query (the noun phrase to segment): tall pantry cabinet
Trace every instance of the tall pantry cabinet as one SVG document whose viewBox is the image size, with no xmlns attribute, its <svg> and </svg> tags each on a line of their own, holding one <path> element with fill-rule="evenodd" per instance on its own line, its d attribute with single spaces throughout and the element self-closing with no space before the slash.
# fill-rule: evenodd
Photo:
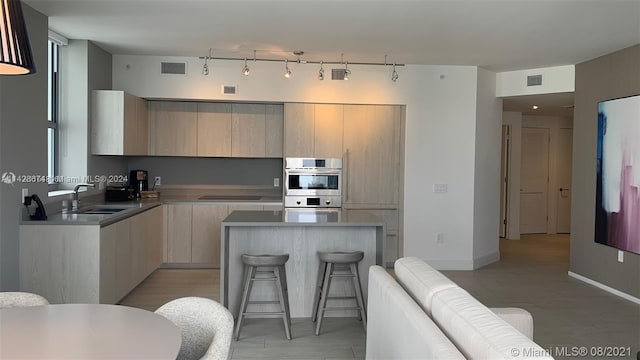
<svg viewBox="0 0 640 360">
<path fill-rule="evenodd" d="M 385 263 L 389 264 L 399 257 L 401 242 L 401 206 L 402 189 L 404 129 L 404 106 L 396 105 L 354 105 L 332 104 L 290 103 L 285 105 L 284 126 L 284 157 L 332 157 L 343 158 L 342 201 L 343 209 L 371 212 L 385 221 L 387 226 L 387 235 L 384 256 Z"/>
</svg>

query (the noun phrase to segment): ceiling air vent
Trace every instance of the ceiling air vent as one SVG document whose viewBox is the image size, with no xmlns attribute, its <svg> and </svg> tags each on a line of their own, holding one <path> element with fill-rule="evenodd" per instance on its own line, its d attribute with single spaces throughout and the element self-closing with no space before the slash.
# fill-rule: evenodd
<svg viewBox="0 0 640 360">
<path fill-rule="evenodd" d="M 221 93 L 224 95 L 237 95 L 237 86 L 235 85 L 222 85 L 221 88 Z"/>
<path fill-rule="evenodd" d="M 161 65 L 161 73 L 163 74 L 182 75 L 186 75 L 186 63 L 166 62 L 162 62 Z"/>
<path fill-rule="evenodd" d="M 532 76 L 527 76 L 527 86 L 538 86 L 542 85 L 542 75 L 530 75 Z"/>
<path fill-rule="evenodd" d="M 342 69 L 332 69 L 332 80 L 344 80 L 345 74 L 345 69 L 341 68 Z"/>
</svg>

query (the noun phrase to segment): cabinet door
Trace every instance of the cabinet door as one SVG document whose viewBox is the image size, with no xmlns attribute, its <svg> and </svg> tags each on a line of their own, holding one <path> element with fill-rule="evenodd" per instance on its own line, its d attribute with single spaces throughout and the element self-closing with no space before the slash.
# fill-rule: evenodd
<svg viewBox="0 0 640 360">
<path fill-rule="evenodd" d="M 231 157 L 231 103 L 197 103 L 197 156 L 226 157 Z"/>
<path fill-rule="evenodd" d="M 145 100 L 124 92 L 124 155 L 148 155 L 148 111 L 146 101 Z"/>
<path fill-rule="evenodd" d="M 283 155 L 283 133 L 284 113 L 284 109 L 283 105 L 275 104 L 266 104 L 266 122 L 265 157 L 272 158 L 281 158 Z"/>
<path fill-rule="evenodd" d="M 131 240 L 129 235 L 130 227 L 130 220 L 127 219 L 100 229 L 100 275 L 99 298 L 100 303 L 114 304 L 124 297 L 134 286 L 131 276 L 132 266 Z"/>
<path fill-rule="evenodd" d="M 131 276 L 134 282 L 132 287 L 136 286 L 141 282 L 159 266 L 162 262 L 162 243 L 163 229 L 160 225 L 162 220 L 162 207 L 155 207 L 131 218 L 131 227 L 130 236 L 131 240 L 132 268 Z"/>
<path fill-rule="evenodd" d="M 397 207 L 399 194 L 400 148 L 400 128 L 401 110 L 399 106 L 368 105 L 345 105 L 344 110 L 343 204 L 347 207 L 351 205 L 369 207 Z"/>
<path fill-rule="evenodd" d="M 344 106 L 335 104 L 315 104 L 314 137 L 314 156 L 320 158 L 341 158 L 343 151 L 343 112 Z"/>
<path fill-rule="evenodd" d="M 174 102 L 154 101 L 150 103 L 150 155 L 157 155 L 180 156 L 195 156 L 197 152 L 196 146 L 197 142 L 197 107 L 196 103 L 184 102 Z"/>
<path fill-rule="evenodd" d="M 125 128 L 124 118 L 127 116 L 126 112 L 134 110 L 132 106 L 127 107 L 125 101 L 125 93 L 122 91 L 100 90 L 92 91 L 91 118 L 91 146 L 92 154 L 97 155 L 123 155 L 124 151 L 123 146 L 123 140 L 126 133 L 129 129 Z"/>
<path fill-rule="evenodd" d="M 284 107 L 284 157 L 314 157 L 314 104 L 288 103 Z"/>
<path fill-rule="evenodd" d="M 167 259 L 168 263 L 191 263 L 192 235 L 192 205 L 167 205 L 167 222 L 166 226 L 167 236 Z"/>
<path fill-rule="evenodd" d="M 241 157 L 256 158 L 265 157 L 266 151 L 265 141 L 266 139 L 266 104 L 232 104 L 232 157 Z"/>
<path fill-rule="evenodd" d="M 221 222 L 228 214 L 227 205 L 193 205 L 192 236 L 192 244 L 191 263 L 198 263 L 211 264 L 216 266 L 220 265 Z"/>
</svg>

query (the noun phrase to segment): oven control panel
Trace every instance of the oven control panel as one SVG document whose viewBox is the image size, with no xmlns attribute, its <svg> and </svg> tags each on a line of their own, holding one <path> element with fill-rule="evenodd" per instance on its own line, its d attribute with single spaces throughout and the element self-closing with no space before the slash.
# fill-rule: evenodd
<svg viewBox="0 0 640 360">
<path fill-rule="evenodd" d="M 285 208 L 341 208 L 341 196 L 285 196 Z"/>
</svg>

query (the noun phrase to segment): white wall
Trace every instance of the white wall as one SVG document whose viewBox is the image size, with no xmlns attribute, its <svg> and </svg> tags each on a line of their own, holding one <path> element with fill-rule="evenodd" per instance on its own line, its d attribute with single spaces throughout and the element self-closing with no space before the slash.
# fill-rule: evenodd
<svg viewBox="0 0 640 360">
<path fill-rule="evenodd" d="M 517 96 L 526 95 L 556 93 L 569 92 L 573 92 L 575 88 L 575 65 L 567 65 L 563 66 L 551 67 L 496 73 L 496 93 L 498 97 Z M 527 77 L 532 75 L 542 75 L 542 85 L 536 86 L 527 86 Z"/>
<path fill-rule="evenodd" d="M 506 239 L 516 240 L 520 239 L 520 193 L 521 149 L 521 140 L 522 114 L 519 112 L 503 112 L 503 125 L 510 125 L 510 147 L 508 176 L 508 201 L 507 224 L 507 232 Z"/>
<path fill-rule="evenodd" d="M 24 3 L 23 9 L 37 72 L 26 76 L 0 76 L 0 174 L 11 171 L 17 175 L 47 175 L 47 169 L 47 26 L 47 18 Z M 36 193 L 46 201 L 47 183 L 15 183 L 11 185 L 0 182 L 0 291 L 15 291 L 19 288 L 18 265 L 19 243 L 19 215 L 23 208 L 21 204 L 21 188 L 28 188 L 30 194 Z"/>
<path fill-rule="evenodd" d="M 500 197 L 500 161 L 496 161 L 501 155 L 502 99 L 496 98 L 495 94 L 496 78 L 494 73 L 478 67 L 477 102 L 477 110 L 475 132 L 475 165 L 474 188 L 474 240 L 473 249 L 474 269 L 499 260 L 499 231 Z"/>
<path fill-rule="evenodd" d="M 318 65 L 289 64 L 294 76 L 288 80 L 283 77 L 284 65 L 279 63 L 250 63 L 251 75 L 245 78 L 241 73 L 242 61 L 214 61 L 210 66 L 210 76 L 201 76 L 202 60 L 189 58 L 113 55 L 113 87 L 145 98 L 200 99 L 236 101 L 311 102 L 407 104 L 405 171 L 404 253 L 420 257 L 443 269 L 473 269 L 474 203 L 474 173 L 476 133 L 476 87 L 478 72 L 477 67 L 461 66 L 421 66 L 413 65 L 397 68 L 401 78 L 395 83 L 390 80 L 391 68 L 351 66 L 352 74 L 350 81 L 317 80 Z M 188 76 L 160 75 L 160 61 L 188 61 Z M 220 84 L 237 85 L 240 93 L 236 96 L 220 95 Z M 449 192 L 435 195 L 432 191 L 433 183 L 447 183 Z M 444 232 L 445 244 L 435 244 L 435 232 Z M 498 213 L 492 221 L 490 226 L 496 226 Z M 499 169 L 499 155 L 494 159 Z M 331 66 L 324 66 L 328 73 Z M 500 131 L 494 135 L 499 139 Z"/>
</svg>

